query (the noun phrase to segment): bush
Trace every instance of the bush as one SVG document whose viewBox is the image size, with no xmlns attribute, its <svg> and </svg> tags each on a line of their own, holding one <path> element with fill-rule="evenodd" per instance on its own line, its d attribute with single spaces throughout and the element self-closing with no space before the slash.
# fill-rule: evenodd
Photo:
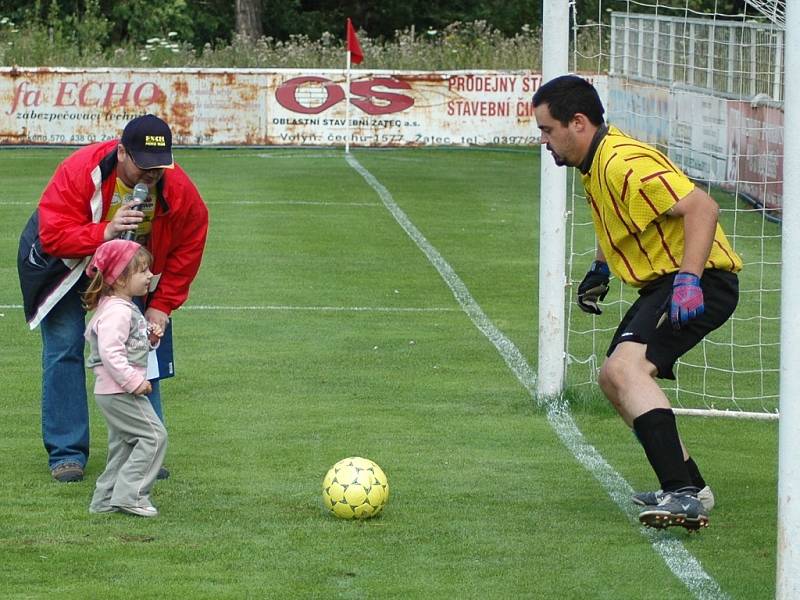
<svg viewBox="0 0 800 600">
<path fill-rule="evenodd" d="M 327 32 L 315 41 L 304 35 L 293 35 L 284 41 L 265 36 L 257 40 L 235 36 L 231 42 L 220 40 L 197 49 L 173 31 L 141 42 L 127 42 L 113 47 L 108 41 L 111 28 L 109 21 L 99 13 L 98 0 L 87 0 L 84 14 L 61 17 L 54 2 L 46 20 L 34 19 L 18 26 L 7 17 L 0 18 L 0 65 L 28 67 L 148 67 L 285 68 L 343 68 L 345 64 L 344 40 Z M 391 40 L 369 38 L 362 30 L 359 37 L 365 58 L 360 68 L 422 71 L 468 69 L 537 70 L 541 69 L 541 30 L 527 25 L 510 38 L 484 21 L 455 22 L 442 29 L 417 32 L 412 28 L 396 31 Z M 578 47 L 579 68 L 597 69 L 598 63 L 592 29 L 581 29 Z"/>
</svg>

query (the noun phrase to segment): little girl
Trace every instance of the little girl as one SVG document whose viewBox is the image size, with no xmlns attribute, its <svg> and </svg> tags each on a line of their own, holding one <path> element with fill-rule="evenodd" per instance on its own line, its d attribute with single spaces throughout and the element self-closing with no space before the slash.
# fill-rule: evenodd
<svg viewBox="0 0 800 600">
<path fill-rule="evenodd" d="M 156 324 L 148 325 L 139 308 L 132 302 L 132 297 L 146 295 L 153 275 L 149 269 L 152 257 L 146 249 L 132 241 L 116 239 L 104 243 L 97 249 L 85 273 L 92 279 L 83 297 L 85 309 L 96 311 L 87 326 L 85 335 L 91 349 L 87 364 L 96 375 L 95 389 L 96 401 L 105 417 L 108 431 L 108 456 L 105 470 L 98 479 L 89 510 L 92 514 L 120 511 L 145 517 L 155 517 L 159 513 L 150 501 L 149 494 L 164 460 L 167 442 L 167 433 L 146 395 L 151 391 L 151 384 L 146 378 L 147 354 L 156 346 L 163 332 Z"/>
</svg>

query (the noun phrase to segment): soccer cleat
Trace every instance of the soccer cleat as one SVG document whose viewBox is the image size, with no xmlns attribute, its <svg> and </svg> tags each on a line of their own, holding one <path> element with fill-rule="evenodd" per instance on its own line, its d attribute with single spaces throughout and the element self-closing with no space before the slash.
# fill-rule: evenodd
<svg viewBox="0 0 800 600">
<path fill-rule="evenodd" d="M 631 498 L 633 503 L 640 506 L 655 506 L 667 495 L 661 490 L 656 491 L 635 493 Z M 707 512 L 712 510 L 715 505 L 715 500 L 713 492 L 709 486 L 705 486 L 697 493 L 697 497 L 700 501 Z"/>
<path fill-rule="evenodd" d="M 642 524 L 652 528 L 662 529 L 674 526 L 681 526 L 692 532 L 708 526 L 708 517 L 707 512 L 697 495 L 697 488 L 683 488 L 679 491 L 666 492 L 657 506 L 647 506 L 640 512 L 639 519 Z"/>
</svg>

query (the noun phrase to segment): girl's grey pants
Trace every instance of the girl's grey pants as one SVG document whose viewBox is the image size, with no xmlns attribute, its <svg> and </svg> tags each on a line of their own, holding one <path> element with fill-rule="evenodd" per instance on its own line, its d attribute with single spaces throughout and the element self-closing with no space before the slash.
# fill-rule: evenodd
<svg viewBox="0 0 800 600">
<path fill-rule="evenodd" d="M 121 394 L 96 394 L 96 401 L 105 417 L 108 430 L 108 456 L 105 471 L 99 476 L 90 507 L 91 512 L 107 512 L 118 506 L 139 507 L 151 506 L 149 495 L 163 462 L 167 446 L 167 431 L 145 395 Z"/>
</svg>

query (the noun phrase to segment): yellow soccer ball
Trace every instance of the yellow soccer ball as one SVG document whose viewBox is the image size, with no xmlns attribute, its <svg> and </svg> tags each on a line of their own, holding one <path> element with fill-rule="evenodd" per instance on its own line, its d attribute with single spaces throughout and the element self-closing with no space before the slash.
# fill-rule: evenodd
<svg viewBox="0 0 800 600">
<path fill-rule="evenodd" d="M 338 462 L 328 471 L 323 480 L 322 498 L 326 508 L 337 517 L 345 519 L 366 519 L 378 515 L 387 503 L 389 495 L 388 481 L 382 469 L 371 460 L 359 457 L 349 457 Z"/>
</svg>

